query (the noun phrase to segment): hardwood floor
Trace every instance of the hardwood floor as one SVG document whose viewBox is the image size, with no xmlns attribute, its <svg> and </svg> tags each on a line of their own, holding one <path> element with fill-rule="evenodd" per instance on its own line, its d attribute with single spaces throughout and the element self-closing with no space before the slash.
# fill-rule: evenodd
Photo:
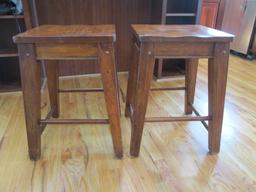
<svg viewBox="0 0 256 192">
<path fill-rule="evenodd" d="M 20 93 L 0 94 L 0 192 L 26 192 L 31 191 L 36 192 L 41 191 L 46 192 L 72 191 L 77 192 L 88 191 L 92 192 L 105 191 L 122 191 L 126 192 L 133 191 L 183 191 L 187 192 L 200 191 L 251 191 L 256 191 L 256 99 L 256 61 L 247 61 L 232 55 L 230 63 L 221 150 L 218 156 L 208 156 L 207 133 L 199 122 L 177 123 L 146 123 L 144 131 L 140 157 L 135 159 L 129 158 L 130 128 L 130 121 L 124 117 L 124 102 L 121 100 L 122 114 L 122 125 L 124 148 L 124 160 L 115 160 L 110 133 L 108 125 L 55 125 L 47 126 L 42 139 L 42 159 L 36 162 L 30 161 L 28 157 L 22 97 Z M 93 118 L 106 117 L 105 101 L 102 93 L 89 93 L 83 94 L 71 93 L 61 95 L 61 117 Z M 184 91 L 170 92 L 151 92 L 147 116 L 183 114 Z M 195 105 L 202 114 L 207 114 L 207 84 L 206 77 L 207 69 L 206 60 L 200 60 L 196 94 Z M 100 87 L 101 83 L 98 75 L 89 77 L 67 78 L 60 81 L 61 87 Z M 46 115 L 49 108 L 49 103 L 47 92 L 43 91 L 42 114 Z M 153 82 L 152 86 L 183 85 L 182 79 L 174 82 Z M 120 74 L 119 79 L 121 83 L 122 93 L 126 93 L 127 74 Z"/>
</svg>

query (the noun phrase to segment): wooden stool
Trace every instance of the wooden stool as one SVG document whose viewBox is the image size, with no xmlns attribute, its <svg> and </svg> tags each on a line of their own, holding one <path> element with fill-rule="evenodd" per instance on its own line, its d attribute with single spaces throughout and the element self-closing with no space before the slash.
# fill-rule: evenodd
<svg viewBox="0 0 256 192">
<path fill-rule="evenodd" d="M 29 152 L 30 158 L 34 160 L 40 159 L 41 149 L 41 135 L 44 129 L 47 124 L 89 124 L 93 123 L 100 124 L 105 124 L 110 123 L 112 137 L 115 153 L 118 158 L 122 158 L 122 147 L 120 123 L 120 111 L 117 75 L 115 65 L 114 46 L 115 38 L 115 29 L 113 25 L 77 26 L 61 26 L 48 25 L 41 26 L 20 34 L 14 37 L 14 42 L 18 44 L 22 85 L 24 101 L 26 124 Z M 59 115 L 59 92 L 94 92 L 97 91 L 104 91 L 109 119 L 56 119 Z M 99 59 L 101 75 L 104 89 L 82 89 L 76 90 L 72 89 L 60 90 L 58 84 L 58 69 L 56 60 L 91 59 Z M 50 100 L 51 110 L 45 119 L 41 119 L 40 104 L 41 97 L 40 94 L 40 67 L 39 60 L 50 60 L 51 62 L 47 63 L 46 67 Z"/>
<path fill-rule="evenodd" d="M 194 25 L 132 25 L 133 36 L 135 40 L 134 57 L 129 73 L 126 104 L 126 116 L 130 116 L 132 124 L 132 132 L 130 150 L 131 156 L 138 156 L 139 154 L 144 122 L 162 122 L 185 121 L 201 121 L 208 131 L 209 147 L 210 153 L 218 153 L 220 149 L 220 144 L 222 124 L 227 77 L 229 52 L 229 45 L 233 38 L 233 35 L 202 26 Z M 178 87 L 158 90 L 185 90 L 185 114 L 191 114 L 194 110 L 195 117 L 190 116 L 174 117 L 157 117 L 145 118 L 150 88 L 150 83 L 152 79 L 155 58 L 187 58 L 185 83 L 185 87 Z M 197 67 L 198 58 L 208 58 L 208 70 L 209 76 L 208 80 L 209 94 L 209 112 L 208 116 L 200 116 L 193 106 Z M 204 122 L 208 120 L 208 125 Z"/>
</svg>

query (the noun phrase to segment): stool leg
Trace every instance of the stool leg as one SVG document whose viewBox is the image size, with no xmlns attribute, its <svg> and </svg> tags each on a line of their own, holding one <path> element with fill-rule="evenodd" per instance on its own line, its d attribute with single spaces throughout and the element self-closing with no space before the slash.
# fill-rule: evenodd
<svg viewBox="0 0 256 192">
<path fill-rule="evenodd" d="M 136 84 L 138 69 L 138 62 L 139 52 L 138 47 L 134 44 L 133 50 L 132 61 L 130 66 L 129 73 L 127 89 L 126 99 L 125 116 L 127 117 L 131 115 L 129 109 L 131 107 L 129 106 L 134 104 L 134 96 L 135 92 Z"/>
<path fill-rule="evenodd" d="M 224 43 L 220 43 L 215 45 L 215 53 L 213 58 L 209 59 L 208 70 L 208 81 L 209 85 L 208 89 L 209 99 L 209 115 L 212 119 L 209 121 L 208 130 L 209 150 L 211 154 L 218 153 L 220 149 L 221 134 L 222 128 L 223 117 L 226 87 L 228 68 L 229 49 L 229 45 Z"/>
<path fill-rule="evenodd" d="M 20 65 L 21 77 L 23 93 L 24 104 L 26 124 L 27 136 L 28 144 L 30 159 L 35 160 L 39 159 L 41 154 L 41 130 L 40 126 L 39 121 L 41 117 L 40 106 L 41 95 L 40 90 L 41 85 L 40 70 L 40 64 L 36 62 L 34 48 L 32 44 L 20 44 L 18 46 L 20 58 Z"/>
<path fill-rule="evenodd" d="M 59 95 L 58 91 L 59 87 L 59 76 L 58 61 L 46 61 L 46 71 L 48 87 L 50 101 L 51 109 L 55 111 L 53 112 L 52 116 L 55 118 L 58 118 L 59 116 Z"/>
<path fill-rule="evenodd" d="M 122 143 L 121 133 L 120 122 L 120 110 L 118 93 L 118 89 L 117 74 L 115 66 L 114 55 L 114 51 L 113 44 L 104 44 L 100 45 L 99 46 L 99 59 L 100 69 L 102 77 L 103 86 L 107 109 L 109 118 L 112 137 L 115 153 L 118 158 L 120 158 L 123 156 Z"/>
<path fill-rule="evenodd" d="M 140 147 L 143 131 L 144 122 L 145 118 L 148 101 L 149 92 L 150 90 L 150 86 L 153 75 L 153 70 L 155 61 L 154 56 L 153 49 L 153 45 L 149 44 L 142 44 L 140 48 L 140 52 L 138 68 L 138 76 L 136 84 L 136 90 L 134 99 L 135 99 L 134 113 L 133 113 L 131 118 L 132 120 L 132 132 L 131 136 L 130 153 L 131 155 L 136 157 L 139 155 Z"/>
<path fill-rule="evenodd" d="M 196 85 L 196 81 L 198 65 L 198 59 L 188 59 L 186 60 L 185 73 L 185 88 L 186 86 L 185 95 L 185 114 L 192 114 L 192 110 L 191 103 L 192 105 L 194 101 L 195 89 Z"/>
</svg>

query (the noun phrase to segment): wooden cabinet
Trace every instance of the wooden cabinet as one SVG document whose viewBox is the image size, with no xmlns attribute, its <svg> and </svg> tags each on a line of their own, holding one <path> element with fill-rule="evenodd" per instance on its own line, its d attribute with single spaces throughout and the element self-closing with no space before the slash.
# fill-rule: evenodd
<svg viewBox="0 0 256 192">
<path fill-rule="evenodd" d="M 24 16 L 22 15 L 0 15 L 0 29 L 1 27 L 0 34 L 0 88 L 0 92 L 16 91 L 21 89 L 20 75 L 19 68 L 19 61 L 18 57 L 17 48 L 15 44 L 14 44 L 12 40 L 12 36 L 20 32 L 25 30 Z"/>
<path fill-rule="evenodd" d="M 195 24 L 197 20 L 197 16 L 199 12 L 199 6 L 201 1 L 199 0 L 189 0 L 191 1 L 183 0 L 152 0 L 152 4 L 151 8 L 152 14 L 152 22 L 158 24 L 160 23 L 165 24 Z"/>
<path fill-rule="evenodd" d="M 17 91 L 21 90 L 20 72 L 19 65 L 19 61 L 17 47 L 13 42 L 12 37 L 18 33 L 22 32 L 28 29 L 32 28 L 33 21 L 31 17 L 29 4 L 30 0 L 22 0 L 23 9 L 23 13 L 18 15 L 16 14 L 12 14 L 0 15 L 0 53 L 0 92 L 4 92 Z"/>
<path fill-rule="evenodd" d="M 219 0 L 203 0 L 202 5 L 200 23 L 202 25 L 213 28 L 216 28 L 217 18 L 219 6 Z"/>
</svg>

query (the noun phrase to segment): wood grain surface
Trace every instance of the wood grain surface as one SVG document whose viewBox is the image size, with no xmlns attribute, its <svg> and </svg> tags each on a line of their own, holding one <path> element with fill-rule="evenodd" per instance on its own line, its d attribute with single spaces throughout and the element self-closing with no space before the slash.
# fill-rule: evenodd
<svg viewBox="0 0 256 192">
<path fill-rule="evenodd" d="M 240 58 L 231 56 L 228 80 L 221 150 L 218 156 L 208 156 L 207 133 L 200 122 L 156 123 L 146 123 L 142 143 L 140 157 L 135 159 L 129 158 L 130 126 L 130 120 L 124 117 L 124 102 L 121 103 L 122 115 L 121 120 L 124 145 L 124 160 L 118 160 L 114 158 L 111 136 L 107 125 L 67 125 L 63 130 L 63 125 L 50 125 L 46 128 L 42 138 L 42 158 L 36 162 L 30 161 L 27 152 L 27 145 L 22 97 L 20 93 L 0 94 L 0 191 L 7 192 L 11 191 L 24 192 L 53 192 L 66 191 L 70 192 L 99 191 L 117 192 L 121 191 L 126 192 L 144 191 L 151 192 L 167 192 L 171 191 L 192 192 L 198 191 L 211 192 L 231 192 L 235 191 L 248 192 L 256 191 L 256 142 L 255 131 L 256 117 L 255 113 L 256 105 L 255 99 L 256 91 L 255 87 L 256 81 L 256 62 L 246 61 Z M 60 117 L 65 118 L 83 118 L 87 117 L 100 118 L 107 118 L 103 93 L 69 93 L 60 95 L 61 110 Z M 154 92 L 150 93 L 147 116 L 160 115 L 174 115 L 183 113 L 184 92 L 180 91 L 170 92 Z M 207 114 L 207 69 L 206 60 L 199 61 L 196 95 L 194 103 L 202 115 Z M 102 87 L 99 76 L 87 76 L 89 77 L 63 78 L 60 83 L 60 88 Z M 50 105 L 47 92 L 45 90 L 42 94 L 42 101 L 41 105 L 43 118 L 47 113 Z M 163 82 L 159 83 L 153 82 L 152 87 L 183 86 L 183 81 L 179 80 L 175 82 Z M 119 74 L 119 80 L 121 84 L 122 92 L 125 92 L 127 81 L 127 74 Z"/>
<path fill-rule="evenodd" d="M 217 30 L 200 25 L 150 25 L 138 24 L 134 24 L 133 23 L 132 28 L 138 39 L 142 42 L 148 42 L 146 41 L 153 42 L 195 42 L 199 43 L 200 42 L 229 42 L 233 40 L 234 36 L 234 35 L 218 30 Z"/>
<path fill-rule="evenodd" d="M 89 43 L 108 42 L 112 42 L 116 40 L 115 25 L 42 25 L 29 30 L 28 30 L 13 37 L 14 43 L 48 43 L 49 41 L 53 43 L 64 43 L 62 42 L 69 43 L 67 42 L 76 43 Z"/>
</svg>

